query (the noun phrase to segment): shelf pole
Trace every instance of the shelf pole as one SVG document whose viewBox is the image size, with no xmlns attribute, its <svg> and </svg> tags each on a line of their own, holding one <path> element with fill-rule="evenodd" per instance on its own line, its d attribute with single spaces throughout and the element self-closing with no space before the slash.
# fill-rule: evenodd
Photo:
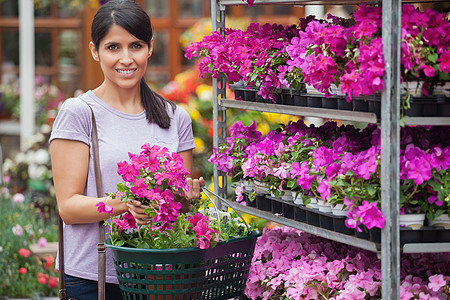
<svg viewBox="0 0 450 300">
<path fill-rule="evenodd" d="M 213 147 L 218 149 L 219 144 L 226 141 L 226 110 L 219 105 L 219 99 L 226 99 L 226 80 L 222 74 L 217 78 L 212 78 L 213 94 Z M 220 0 L 211 1 L 211 17 L 212 31 L 218 31 L 223 33 L 225 25 L 225 7 L 219 5 L 218 2 Z M 214 190 L 217 194 L 226 199 L 227 197 L 227 177 L 225 173 L 218 170 L 216 165 L 214 165 L 213 180 L 214 186 Z M 223 203 L 219 199 L 215 199 L 215 203 L 220 210 Z"/>
<path fill-rule="evenodd" d="M 400 38 L 401 16 L 401 0 L 382 0 L 382 36 L 385 65 L 384 86 L 381 97 L 381 177 L 381 208 L 386 222 L 381 234 L 382 296 L 383 300 L 400 298 L 400 234 L 398 218 L 399 212 L 399 191 L 400 187 L 399 170 L 399 160 L 400 128 L 399 124 L 400 114 Z"/>
<path fill-rule="evenodd" d="M 19 46 L 20 64 L 19 68 L 20 86 L 20 146 L 21 150 L 25 150 L 26 140 L 30 138 L 35 132 L 35 64 L 35 56 L 34 52 L 35 46 L 34 9 L 34 1 L 30 0 L 19 0 Z"/>
</svg>

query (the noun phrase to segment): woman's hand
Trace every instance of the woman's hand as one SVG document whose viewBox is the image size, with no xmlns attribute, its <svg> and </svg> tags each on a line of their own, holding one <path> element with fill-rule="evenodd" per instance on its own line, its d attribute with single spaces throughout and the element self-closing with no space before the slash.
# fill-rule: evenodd
<svg viewBox="0 0 450 300">
<path fill-rule="evenodd" d="M 128 210 L 133 216 L 136 220 L 137 225 L 148 225 L 152 221 L 151 219 L 144 211 L 146 207 L 142 207 L 142 203 L 139 201 L 131 199 L 127 201 Z"/>
<path fill-rule="evenodd" d="M 205 186 L 205 182 L 203 177 L 201 177 L 198 179 L 187 178 L 187 182 L 190 188 L 190 190 L 186 192 L 186 200 L 198 199 L 200 197 L 201 191 L 201 187 Z"/>
<path fill-rule="evenodd" d="M 177 201 L 181 203 L 180 213 L 186 213 L 192 210 L 191 200 L 193 199 L 197 199 L 200 197 L 201 191 L 201 187 L 205 185 L 205 181 L 204 181 L 203 177 L 201 177 L 198 179 L 187 178 L 187 183 L 190 188 L 188 192 L 187 190 L 184 197 L 176 197 Z"/>
</svg>

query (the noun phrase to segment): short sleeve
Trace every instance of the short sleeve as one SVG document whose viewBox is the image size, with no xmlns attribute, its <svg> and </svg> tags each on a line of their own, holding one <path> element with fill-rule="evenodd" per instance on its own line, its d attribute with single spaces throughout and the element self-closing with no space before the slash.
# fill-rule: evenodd
<svg viewBox="0 0 450 300">
<path fill-rule="evenodd" d="M 64 139 L 80 141 L 90 146 L 90 135 L 92 122 L 91 119 L 91 112 L 87 103 L 80 99 L 76 98 L 70 98 L 63 102 L 53 125 L 49 141 L 56 139 Z"/>
<path fill-rule="evenodd" d="M 192 126 L 192 121 L 189 114 L 183 107 L 177 106 L 176 110 L 178 119 L 177 126 L 178 124 L 178 131 L 179 143 L 178 152 L 194 149 L 195 145 Z"/>
</svg>

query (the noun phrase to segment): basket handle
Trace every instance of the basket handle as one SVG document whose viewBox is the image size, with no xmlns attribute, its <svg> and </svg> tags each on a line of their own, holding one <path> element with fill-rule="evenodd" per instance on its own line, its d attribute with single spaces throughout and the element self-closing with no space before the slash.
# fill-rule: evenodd
<svg viewBox="0 0 450 300">
<path fill-rule="evenodd" d="M 249 225 L 247 223 L 240 213 L 232 207 L 229 201 L 218 195 L 207 188 L 203 186 L 201 189 L 209 200 L 211 201 L 217 213 L 218 219 L 219 221 L 220 219 L 219 211 L 215 203 L 208 194 L 209 193 L 220 199 L 221 201 L 225 202 L 228 206 L 229 207 L 235 211 L 236 213 L 241 219 L 247 228 L 248 234 L 251 234 L 252 232 L 250 229 Z"/>
</svg>

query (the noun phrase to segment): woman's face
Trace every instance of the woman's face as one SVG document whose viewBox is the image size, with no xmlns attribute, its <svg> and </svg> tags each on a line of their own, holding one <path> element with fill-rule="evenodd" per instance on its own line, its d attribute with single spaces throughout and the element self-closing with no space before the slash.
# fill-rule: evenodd
<svg viewBox="0 0 450 300">
<path fill-rule="evenodd" d="M 114 24 L 110 29 L 105 37 L 100 41 L 98 53 L 93 43 L 90 43 L 90 49 L 94 60 L 99 61 L 105 77 L 105 83 L 109 86 L 115 86 L 119 88 L 128 89 L 138 88 L 140 80 L 145 74 L 148 60 L 152 53 L 153 39 L 149 48 L 146 42 L 135 37 L 122 27 Z"/>
</svg>

